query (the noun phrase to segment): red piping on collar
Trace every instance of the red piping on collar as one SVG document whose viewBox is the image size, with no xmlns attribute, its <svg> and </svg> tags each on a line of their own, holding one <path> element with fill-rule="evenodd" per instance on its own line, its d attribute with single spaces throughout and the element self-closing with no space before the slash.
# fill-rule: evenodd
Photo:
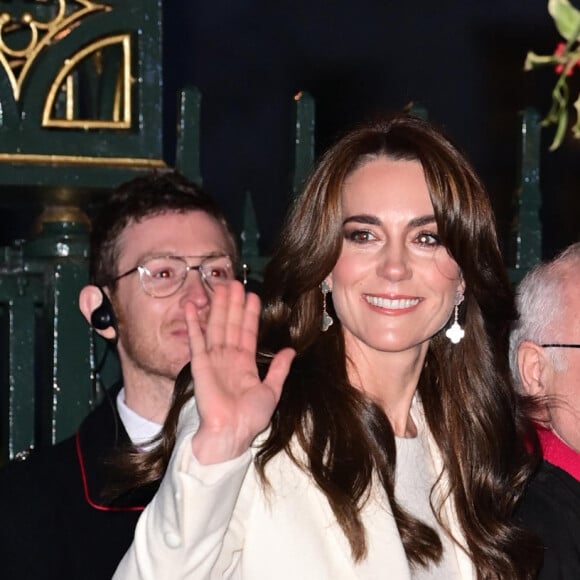
<svg viewBox="0 0 580 580">
<path fill-rule="evenodd" d="M 580 454 L 570 447 L 563 441 L 551 430 L 538 425 L 537 429 L 544 457 L 547 461 L 563 470 L 576 480 L 580 482 Z"/>
<path fill-rule="evenodd" d="M 85 499 L 92 508 L 103 511 L 117 512 L 122 511 L 143 511 L 146 506 L 129 506 L 125 507 L 121 506 L 107 506 L 98 504 L 92 501 L 90 497 L 89 492 L 86 472 L 80 444 L 80 435 L 78 431 L 75 436 L 76 442 L 76 448 L 81 474 Z"/>
</svg>

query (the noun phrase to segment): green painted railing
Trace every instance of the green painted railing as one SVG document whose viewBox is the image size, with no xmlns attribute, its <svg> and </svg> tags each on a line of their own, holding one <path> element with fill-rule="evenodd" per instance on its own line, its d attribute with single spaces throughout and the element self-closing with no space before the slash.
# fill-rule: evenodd
<svg viewBox="0 0 580 580">
<path fill-rule="evenodd" d="M 77 307 L 78 290 L 87 282 L 87 225 L 81 222 L 61 221 L 45 223 L 40 234 L 35 240 L 17 244 L 11 248 L 5 248 L 0 265 L 0 300 L 5 331 L 3 344 L 5 356 L 0 394 L 2 398 L 2 459 L 10 458 L 34 446 L 51 444 L 74 432 L 79 418 L 87 413 L 93 403 L 88 376 L 90 353 L 89 330 Z"/>
<path fill-rule="evenodd" d="M 541 123 L 539 113 L 533 109 L 526 109 L 520 113 L 521 127 L 520 135 L 519 168 L 519 180 L 515 198 L 515 212 L 511 235 L 510 278 L 514 284 L 519 283 L 528 270 L 542 259 L 542 227 L 540 213 L 542 196 L 540 188 Z"/>
</svg>

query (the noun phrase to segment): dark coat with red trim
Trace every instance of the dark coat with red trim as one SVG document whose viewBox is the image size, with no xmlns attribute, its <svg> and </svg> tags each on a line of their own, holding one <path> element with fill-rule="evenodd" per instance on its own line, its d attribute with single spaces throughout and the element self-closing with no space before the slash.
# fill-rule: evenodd
<svg viewBox="0 0 580 580">
<path fill-rule="evenodd" d="M 0 471 L 0 577 L 4 580 L 109 580 L 132 540 L 135 526 L 142 509 L 151 499 L 156 489 L 150 488 L 138 490 L 112 503 L 105 503 L 100 496 L 110 474 L 106 460 L 118 447 L 129 443 L 128 436 L 117 413 L 113 396 L 106 399 L 85 419 L 76 435 L 48 449 L 34 451 L 26 461 L 12 462 Z"/>
<path fill-rule="evenodd" d="M 544 544 L 544 562 L 538 578 L 542 580 L 580 580 L 580 482 L 563 470 L 545 460 L 530 482 L 518 509 L 517 516 L 518 522 L 538 533 Z"/>
</svg>

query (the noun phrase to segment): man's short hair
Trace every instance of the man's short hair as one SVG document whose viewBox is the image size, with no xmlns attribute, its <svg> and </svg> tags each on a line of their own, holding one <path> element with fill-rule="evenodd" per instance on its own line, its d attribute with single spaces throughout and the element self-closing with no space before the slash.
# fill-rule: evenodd
<svg viewBox="0 0 580 580">
<path fill-rule="evenodd" d="M 100 286 L 114 286 L 114 279 L 118 274 L 118 240 L 125 228 L 132 223 L 140 222 L 144 219 L 167 213 L 186 213 L 196 211 L 201 211 L 216 219 L 224 228 L 224 233 L 231 246 L 230 253 L 235 265 L 239 259 L 235 236 L 222 211 L 214 199 L 201 188 L 176 172 L 152 172 L 133 179 L 120 185 L 106 198 L 92 221 L 90 240 L 90 260 L 89 271 L 91 283 Z"/>
<path fill-rule="evenodd" d="M 564 314 L 565 304 L 563 298 L 564 286 L 571 268 L 575 266 L 580 267 L 580 241 L 568 247 L 553 260 L 540 263 L 530 270 L 519 284 L 516 293 L 516 302 L 519 314 L 519 320 L 513 326 L 510 337 L 510 367 L 516 385 L 521 385 L 518 368 L 518 347 L 525 340 L 540 344 L 550 342 L 565 341 L 567 337 L 559 336 L 559 327 Z M 556 369 L 560 371 L 565 370 L 565 355 L 558 349 L 549 349 L 549 354 Z"/>
</svg>

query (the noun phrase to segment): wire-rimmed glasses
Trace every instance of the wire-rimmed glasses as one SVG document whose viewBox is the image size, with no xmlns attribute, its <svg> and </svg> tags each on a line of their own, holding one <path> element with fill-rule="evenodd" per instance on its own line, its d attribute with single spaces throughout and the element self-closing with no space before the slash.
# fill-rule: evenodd
<svg viewBox="0 0 580 580">
<path fill-rule="evenodd" d="M 580 348 L 580 344 L 560 343 L 550 343 L 548 344 L 541 344 L 540 346 L 544 348 Z"/>
<path fill-rule="evenodd" d="M 203 256 L 157 256 L 149 258 L 142 263 L 118 276 L 113 280 L 116 281 L 138 271 L 141 285 L 145 293 L 155 298 L 164 298 L 175 294 L 183 285 L 189 272 L 193 270 L 198 271 L 202 281 L 209 290 L 213 291 L 217 286 L 229 284 L 235 278 L 231 258 L 227 255 Z M 198 265 L 189 265 L 186 259 L 196 259 L 202 258 Z"/>
</svg>

